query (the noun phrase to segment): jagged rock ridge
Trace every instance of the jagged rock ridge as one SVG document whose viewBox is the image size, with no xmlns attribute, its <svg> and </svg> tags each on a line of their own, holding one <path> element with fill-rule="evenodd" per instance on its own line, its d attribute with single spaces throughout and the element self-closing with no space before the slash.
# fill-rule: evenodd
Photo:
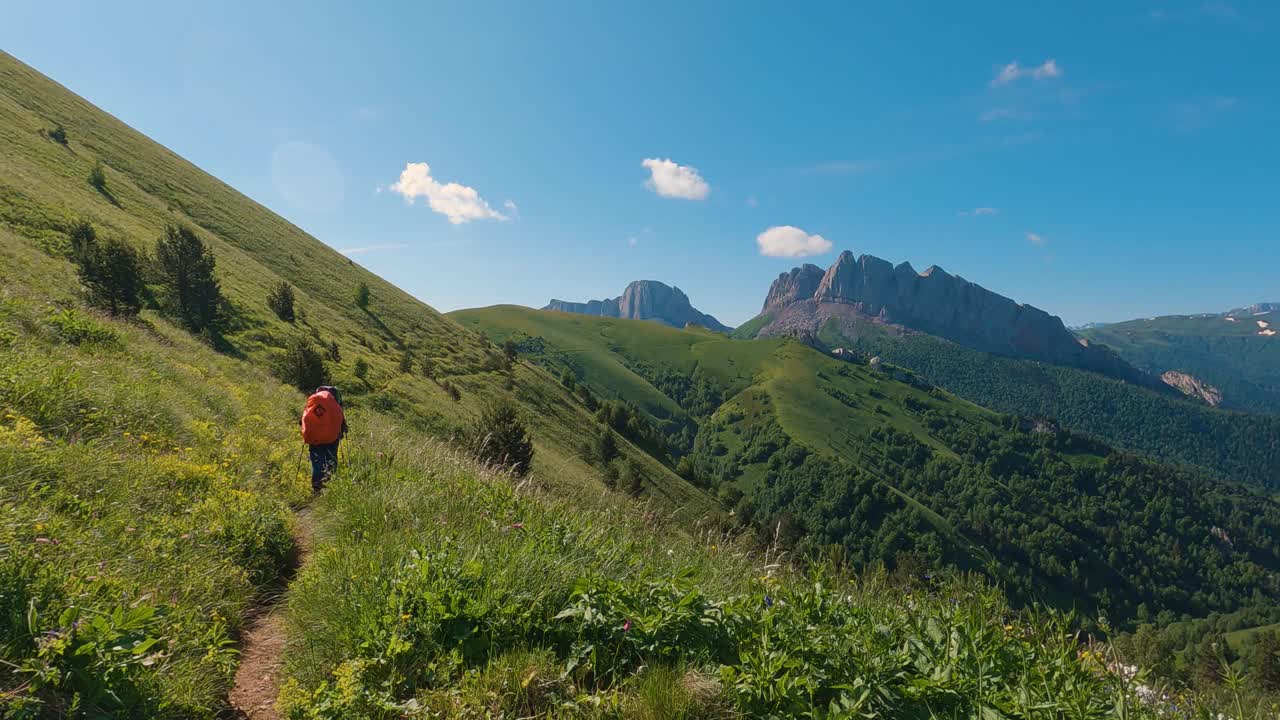
<svg viewBox="0 0 1280 720">
<path fill-rule="evenodd" d="M 728 332 L 733 329 L 721 323 L 714 317 L 696 310 L 685 293 L 679 289 L 654 280 L 641 280 L 630 283 L 619 298 L 593 300 L 583 303 L 553 299 L 543 309 L 625 319 L 652 320 L 683 329 L 687 324 L 695 324 L 719 332 Z"/>
<path fill-rule="evenodd" d="M 1147 385 L 1160 385 L 1159 380 L 1133 368 L 1104 346 L 1094 346 L 1072 334 L 1058 317 L 993 292 L 933 265 L 921 273 L 905 262 L 895 266 L 870 254 L 857 257 L 845 250 L 815 284 L 813 279 L 818 268 L 809 264 L 783 274 L 772 284 L 763 309 L 770 316 L 758 335 L 817 333 L 832 320 L 852 327 L 858 321 L 870 321 L 931 334 L 991 353 L 1045 361 L 1096 371 Z"/>
</svg>

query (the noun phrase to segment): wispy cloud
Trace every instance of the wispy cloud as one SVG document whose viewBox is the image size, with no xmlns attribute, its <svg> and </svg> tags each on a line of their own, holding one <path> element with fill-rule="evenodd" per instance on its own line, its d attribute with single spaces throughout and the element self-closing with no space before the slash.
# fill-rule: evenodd
<svg viewBox="0 0 1280 720">
<path fill-rule="evenodd" d="M 646 182 L 646 187 L 663 197 L 696 200 L 703 200 L 709 195 L 710 187 L 695 167 L 681 165 L 669 159 L 648 158 L 642 161 L 642 166 L 650 171 L 650 178 Z"/>
<path fill-rule="evenodd" d="M 388 189 L 403 196 L 410 205 L 419 197 L 425 198 L 431 210 L 446 216 L 449 222 L 456 225 L 483 219 L 508 220 L 509 217 L 493 209 L 482 199 L 474 188 L 453 182 L 441 183 L 432 177 L 430 167 L 426 162 L 407 163 L 399 178 Z"/>
<path fill-rule="evenodd" d="M 1250 31 L 1262 30 L 1262 22 L 1247 15 L 1229 2 L 1215 1 L 1187 7 L 1171 8 L 1159 8 L 1149 11 L 1146 17 L 1152 23 L 1190 23 L 1206 21 Z"/>
<path fill-rule="evenodd" d="M 1043 80 L 1061 77 L 1063 73 L 1061 67 L 1057 64 L 1055 59 L 1051 58 L 1044 61 L 1041 65 L 1032 67 L 1023 67 L 1016 60 L 1000 68 L 996 76 L 988 83 L 992 87 L 1004 86 L 1024 78 L 1029 78 L 1033 80 Z"/>
<path fill-rule="evenodd" d="M 406 244 L 377 244 L 375 245 L 361 246 L 345 248 L 338 248 L 337 251 L 346 256 L 360 255 L 379 251 L 403 249 L 410 247 Z"/>
<path fill-rule="evenodd" d="M 1188 99 L 1173 103 L 1170 110 L 1175 129 L 1182 131 L 1193 131 L 1213 124 L 1225 116 L 1243 109 L 1243 103 L 1240 98 L 1227 96 L 1215 96 Z"/>
<path fill-rule="evenodd" d="M 811 256 L 825 253 L 831 249 L 832 243 L 820 235 L 812 234 L 793 226 L 775 226 L 767 229 L 756 236 L 760 254 L 765 256 L 794 258 Z"/>
<path fill-rule="evenodd" d="M 977 217 L 982 216 L 997 215 L 1001 211 L 997 208 L 989 207 L 979 207 L 968 210 L 959 212 L 958 215 L 964 217 Z"/>
<path fill-rule="evenodd" d="M 629 236 L 626 240 L 628 247 L 636 247 L 638 244 L 638 238 L 634 236 Z"/>
<path fill-rule="evenodd" d="M 751 195 L 746 198 L 746 205 L 753 208 L 758 207 L 758 200 L 755 195 Z"/>
<path fill-rule="evenodd" d="M 882 162 L 874 160 L 867 160 L 863 161 L 831 161 L 805 167 L 800 169 L 801 174 L 826 175 L 850 175 L 861 174 L 873 171 L 881 167 Z"/>
<path fill-rule="evenodd" d="M 1037 233 L 1031 232 L 1026 233 L 1026 239 L 1033 245 L 1040 247 L 1045 245 L 1049 242 L 1047 238 Z"/>
<path fill-rule="evenodd" d="M 998 107 L 989 109 L 980 114 L 978 118 L 980 122 L 987 123 L 1003 120 L 1017 119 L 1022 116 L 1021 112 L 1011 108 L 1003 107 Z"/>
</svg>

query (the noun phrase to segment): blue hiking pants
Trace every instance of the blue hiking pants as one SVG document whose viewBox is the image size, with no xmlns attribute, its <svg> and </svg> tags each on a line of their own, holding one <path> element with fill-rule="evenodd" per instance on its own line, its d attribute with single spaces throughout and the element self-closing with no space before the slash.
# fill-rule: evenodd
<svg viewBox="0 0 1280 720">
<path fill-rule="evenodd" d="M 339 441 L 328 444 L 309 446 L 309 452 L 312 469 L 312 481 L 313 491 L 318 493 L 323 487 L 337 467 Z"/>
</svg>

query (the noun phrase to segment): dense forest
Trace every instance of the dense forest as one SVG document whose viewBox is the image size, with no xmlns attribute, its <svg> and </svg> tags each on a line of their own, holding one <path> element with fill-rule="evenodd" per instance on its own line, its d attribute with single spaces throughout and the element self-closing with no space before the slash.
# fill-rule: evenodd
<svg viewBox="0 0 1280 720">
<path fill-rule="evenodd" d="M 1008 416 L 997 433 L 934 410 L 925 410 L 922 417 L 950 452 L 941 452 L 889 427 L 869 431 L 863 453 L 854 461 L 823 457 L 791 441 L 770 415 L 716 417 L 695 447 L 696 475 L 744 518 L 807 552 L 832 552 L 859 567 L 878 564 L 920 572 L 949 567 L 979 568 L 1003 584 L 1012 599 L 1076 607 L 1088 615 L 1106 615 L 1115 623 L 1170 622 L 1181 617 L 1272 605 L 1280 594 L 1280 505 L 1259 493 L 1236 488 L 1194 471 L 1177 469 L 1112 449 L 1085 436 Z M 751 474 L 752 466 L 763 467 L 763 481 L 741 489 L 735 480 Z M 716 439 L 718 432 L 730 432 L 740 439 L 736 453 Z"/>
<path fill-rule="evenodd" d="M 849 345 L 920 373 L 927 380 L 976 403 L 1006 413 L 1053 418 L 1067 428 L 1101 438 L 1117 446 L 1176 464 L 1199 466 L 1215 474 L 1269 488 L 1280 488 L 1280 417 L 1260 417 L 1209 408 L 1189 400 L 1159 394 L 1113 379 L 1081 370 L 995 356 L 928 336 L 890 337 L 869 333 L 853 343 L 833 337 L 832 342 Z"/>
</svg>

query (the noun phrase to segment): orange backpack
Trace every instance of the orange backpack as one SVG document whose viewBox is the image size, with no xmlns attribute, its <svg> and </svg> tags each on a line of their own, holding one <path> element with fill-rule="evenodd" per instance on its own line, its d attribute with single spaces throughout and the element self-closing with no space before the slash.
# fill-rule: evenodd
<svg viewBox="0 0 1280 720">
<path fill-rule="evenodd" d="M 344 421 L 343 409 L 330 391 L 319 391 L 308 397 L 301 421 L 301 431 L 304 442 L 309 445 L 326 445 L 337 441 L 340 437 Z"/>
</svg>

